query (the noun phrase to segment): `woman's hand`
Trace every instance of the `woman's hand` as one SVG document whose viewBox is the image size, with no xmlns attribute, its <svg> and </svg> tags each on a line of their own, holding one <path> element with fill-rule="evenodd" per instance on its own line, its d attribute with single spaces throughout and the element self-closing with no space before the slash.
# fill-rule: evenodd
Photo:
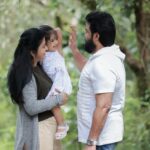
<svg viewBox="0 0 150 150">
<path fill-rule="evenodd" d="M 63 104 L 66 104 L 68 99 L 68 95 L 66 93 L 62 93 L 63 97 Z"/>
<path fill-rule="evenodd" d="M 62 100 L 60 105 L 62 105 L 66 104 L 68 99 L 68 95 L 67 94 L 62 92 L 62 93 L 57 89 L 55 89 L 56 92 L 61 94 L 62 96 Z"/>
</svg>

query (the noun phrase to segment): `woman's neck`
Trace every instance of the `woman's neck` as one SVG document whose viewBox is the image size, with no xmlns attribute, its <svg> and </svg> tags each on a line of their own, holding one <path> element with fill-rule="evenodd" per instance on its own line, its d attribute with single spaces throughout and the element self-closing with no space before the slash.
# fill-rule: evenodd
<svg viewBox="0 0 150 150">
<path fill-rule="evenodd" d="M 35 67 L 37 66 L 37 61 L 36 60 L 32 60 L 32 66 Z"/>
</svg>

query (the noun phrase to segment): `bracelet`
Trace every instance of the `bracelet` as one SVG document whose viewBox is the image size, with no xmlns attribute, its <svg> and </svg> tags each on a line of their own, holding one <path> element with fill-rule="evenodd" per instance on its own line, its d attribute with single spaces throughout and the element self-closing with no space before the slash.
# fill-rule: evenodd
<svg viewBox="0 0 150 150">
<path fill-rule="evenodd" d="M 96 145 L 97 143 L 97 141 L 96 140 L 88 139 L 86 144 L 90 146 Z"/>
</svg>

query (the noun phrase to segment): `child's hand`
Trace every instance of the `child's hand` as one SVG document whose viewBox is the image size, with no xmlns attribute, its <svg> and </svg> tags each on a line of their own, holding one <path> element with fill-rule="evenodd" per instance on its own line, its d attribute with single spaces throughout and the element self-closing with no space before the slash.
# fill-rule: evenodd
<svg viewBox="0 0 150 150">
<path fill-rule="evenodd" d="M 61 29 L 57 27 L 58 28 L 53 29 L 57 32 L 58 40 L 62 42 L 62 34 Z"/>
<path fill-rule="evenodd" d="M 55 28 L 54 30 L 56 31 L 58 38 L 58 51 L 63 57 L 62 46 L 62 33 L 60 28 Z"/>
</svg>

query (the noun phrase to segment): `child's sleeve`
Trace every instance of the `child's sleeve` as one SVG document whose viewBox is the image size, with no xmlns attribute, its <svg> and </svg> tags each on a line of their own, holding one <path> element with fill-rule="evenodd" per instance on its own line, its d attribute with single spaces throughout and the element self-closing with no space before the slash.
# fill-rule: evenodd
<svg viewBox="0 0 150 150">
<path fill-rule="evenodd" d="M 48 95 L 56 95 L 58 94 L 57 90 L 58 91 L 62 92 L 64 89 L 64 79 L 63 81 L 64 74 L 64 70 L 63 72 L 62 68 L 56 68 L 55 70 L 55 74 L 53 80 L 53 84 L 51 89 Z"/>
</svg>

